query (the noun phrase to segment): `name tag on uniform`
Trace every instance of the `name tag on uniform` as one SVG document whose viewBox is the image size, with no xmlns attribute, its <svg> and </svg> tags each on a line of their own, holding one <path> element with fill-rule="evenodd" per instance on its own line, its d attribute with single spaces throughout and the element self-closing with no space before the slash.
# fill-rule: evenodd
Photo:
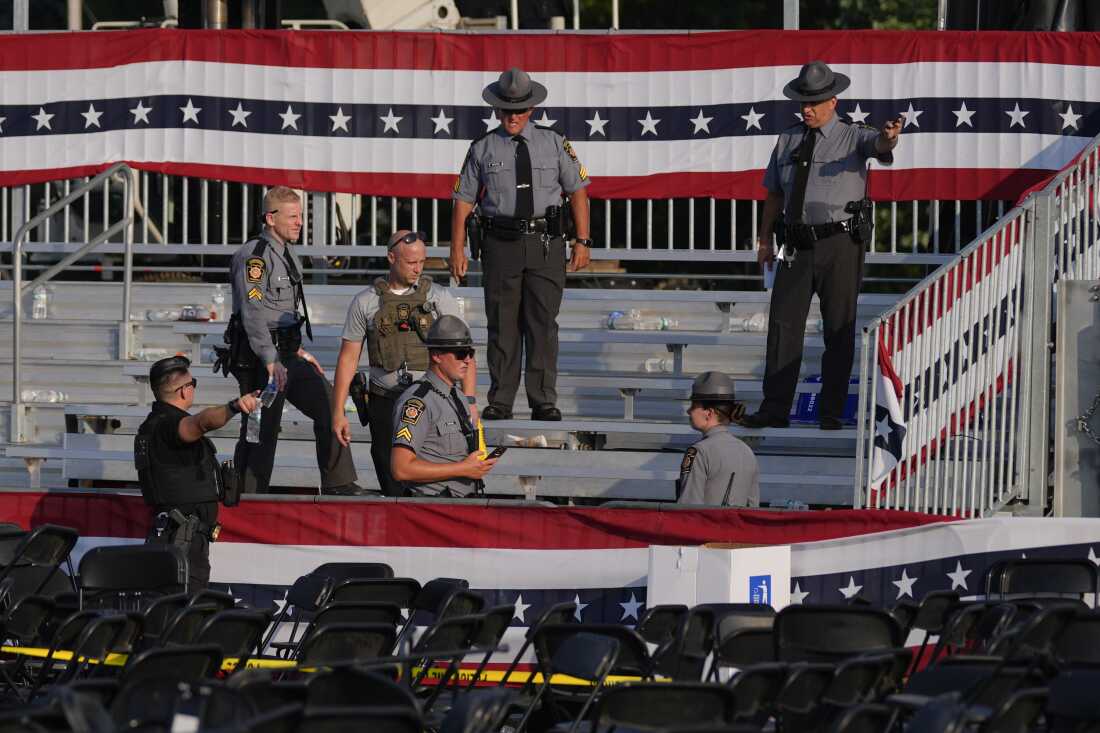
<svg viewBox="0 0 1100 733">
<path fill-rule="evenodd" d="M 504 161 L 494 162 L 490 161 L 492 162 L 489 162 L 487 167 L 492 168 L 496 167 L 500 167 L 504 165 Z"/>
<path fill-rule="evenodd" d="M 275 280 L 279 282 L 289 281 L 290 277 L 287 275 L 279 275 L 281 276 L 276 276 Z"/>
</svg>

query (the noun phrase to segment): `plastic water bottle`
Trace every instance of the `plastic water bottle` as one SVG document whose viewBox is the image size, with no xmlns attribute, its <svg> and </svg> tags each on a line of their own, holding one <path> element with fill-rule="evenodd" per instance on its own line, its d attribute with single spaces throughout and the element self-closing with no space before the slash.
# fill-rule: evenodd
<svg viewBox="0 0 1100 733">
<path fill-rule="evenodd" d="M 670 358 L 655 358 L 646 359 L 644 363 L 644 370 L 649 373 L 671 373 L 673 370 L 673 360 Z"/>
<path fill-rule="evenodd" d="M 61 391 L 53 390 L 29 389 L 25 389 L 21 391 L 22 402 L 47 403 L 62 403 L 67 401 L 67 395 Z"/>
<path fill-rule="evenodd" d="M 39 285 L 33 290 L 32 311 L 31 317 L 35 320 L 43 320 L 48 318 L 50 291 L 45 285 Z"/>
<path fill-rule="evenodd" d="M 224 288 L 222 284 L 217 284 L 214 289 L 211 301 L 210 316 L 210 321 L 224 320 L 226 298 Z"/>
<path fill-rule="evenodd" d="M 274 400 L 277 393 L 277 388 L 274 379 L 270 379 L 259 398 L 260 403 L 255 410 L 248 415 L 246 433 L 246 441 L 255 444 L 260 442 L 260 429 L 262 417 L 262 411 L 264 407 L 269 407 Z"/>
</svg>

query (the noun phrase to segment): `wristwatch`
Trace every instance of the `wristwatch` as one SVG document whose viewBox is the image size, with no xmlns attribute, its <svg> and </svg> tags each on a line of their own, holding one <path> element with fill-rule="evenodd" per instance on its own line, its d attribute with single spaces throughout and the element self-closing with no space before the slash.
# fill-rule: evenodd
<svg viewBox="0 0 1100 733">
<path fill-rule="evenodd" d="M 591 239 L 583 238 L 575 238 L 574 241 L 575 244 L 579 244 L 587 247 L 591 247 L 593 245 L 593 241 Z"/>
<path fill-rule="evenodd" d="M 477 399 L 475 395 L 466 395 L 466 399 L 468 404 L 471 405 L 476 405 Z"/>
<path fill-rule="evenodd" d="M 232 399 L 226 403 L 226 406 L 229 410 L 232 415 L 240 414 L 242 411 L 239 405 L 239 399 Z"/>
</svg>

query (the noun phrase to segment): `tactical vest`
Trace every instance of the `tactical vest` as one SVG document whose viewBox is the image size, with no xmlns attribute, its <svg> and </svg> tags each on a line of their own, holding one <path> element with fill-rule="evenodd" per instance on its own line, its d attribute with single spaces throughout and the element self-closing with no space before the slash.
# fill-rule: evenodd
<svg viewBox="0 0 1100 733">
<path fill-rule="evenodd" d="M 432 282 L 430 278 L 422 277 L 416 289 L 399 296 L 391 292 L 386 279 L 380 278 L 375 281 L 374 287 L 379 299 L 379 308 L 373 319 L 374 330 L 368 332 L 368 355 L 370 365 L 391 372 L 397 370 L 404 361 L 410 370 L 423 371 L 430 365 L 427 350 L 423 342 L 436 317 L 435 308 L 427 304 Z"/>
<path fill-rule="evenodd" d="M 191 464 L 179 465 L 157 461 L 159 457 L 151 455 L 152 437 L 163 415 L 154 412 L 141 426 L 135 438 L 134 459 L 144 500 L 148 505 L 156 507 L 170 507 L 182 504 L 219 501 L 222 495 L 220 469 L 214 444 L 206 436 L 200 439 L 201 459 Z"/>
</svg>

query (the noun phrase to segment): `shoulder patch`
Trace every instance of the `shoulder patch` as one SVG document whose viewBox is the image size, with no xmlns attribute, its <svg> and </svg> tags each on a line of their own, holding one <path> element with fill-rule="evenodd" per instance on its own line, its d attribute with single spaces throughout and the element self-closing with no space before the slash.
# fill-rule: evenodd
<svg viewBox="0 0 1100 733">
<path fill-rule="evenodd" d="M 407 426 L 403 426 L 395 433 L 394 438 L 396 440 L 400 439 L 412 444 L 413 438 L 412 434 Z"/>
<path fill-rule="evenodd" d="M 262 280 L 266 264 L 262 257 L 251 257 L 246 260 L 245 270 L 247 282 L 252 283 L 258 283 Z"/>
<path fill-rule="evenodd" d="M 405 401 L 402 410 L 402 414 L 401 423 L 409 425 L 415 425 L 422 415 L 425 408 L 425 404 L 420 398 L 412 397 Z"/>
<path fill-rule="evenodd" d="M 684 475 L 690 473 L 693 464 L 698 450 L 693 446 L 686 449 L 681 465 L 681 474 Z"/>
<path fill-rule="evenodd" d="M 247 296 L 248 300 L 254 300 L 259 301 L 263 299 L 262 292 L 258 288 L 254 287 L 248 291 Z"/>
<path fill-rule="evenodd" d="M 567 139 L 563 138 L 563 148 L 564 150 L 574 162 L 579 162 L 576 154 L 573 148 Z"/>
</svg>

